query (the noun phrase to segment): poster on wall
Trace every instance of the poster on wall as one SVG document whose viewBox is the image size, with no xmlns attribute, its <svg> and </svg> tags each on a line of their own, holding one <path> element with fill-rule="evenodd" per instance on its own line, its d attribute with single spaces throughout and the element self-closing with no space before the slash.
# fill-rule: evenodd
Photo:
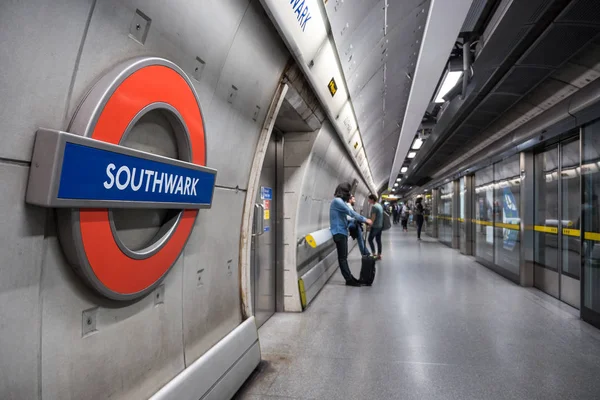
<svg viewBox="0 0 600 400">
<path fill-rule="evenodd" d="M 261 187 L 261 199 L 264 200 L 272 200 L 272 188 L 266 187 Z"/>
<path fill-rule="evenodd" d="M 516 224 L 520 223 L 519 214 L 514 195 L 509 187 L 503 188 L 503 216 L 502 221 L 506 224 Z M 503 228 L 503 245 L 506 250 L 513 251 L 518 240 L 519 231 L 514 229 L 509 229 Z"/>
<path fill-rule="evenodd" d="M 493 214 L 494 210 L 493 203 L 494 205 L 493 196 L 493 190 L 487 190 L 486 192 L 485 207 L 485 212 L 486 220 L 491 222 L 495 221 L 493 219 L 494 215 Z M 486 226 L 486 242 L 493 246 L 494 240 L 494 226 Z"/>
</svg>

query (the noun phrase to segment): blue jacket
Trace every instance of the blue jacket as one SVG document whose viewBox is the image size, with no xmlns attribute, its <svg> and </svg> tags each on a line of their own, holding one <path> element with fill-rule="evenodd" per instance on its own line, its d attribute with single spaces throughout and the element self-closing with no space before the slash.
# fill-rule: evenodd
<svg viewBox="0 0 600 400">
<path fill-rule="evenodd" d="M 331 202 L 330 209 L 330 228 L 332 235 L 341 234 L 348 237 L 348 223 L 347 216 L 350 216 L 361 222 L 366 222 L 366 218 L 361 215 L 350 209 L 344 201 L 340 198 L 336 198 Z"/>
</svg>

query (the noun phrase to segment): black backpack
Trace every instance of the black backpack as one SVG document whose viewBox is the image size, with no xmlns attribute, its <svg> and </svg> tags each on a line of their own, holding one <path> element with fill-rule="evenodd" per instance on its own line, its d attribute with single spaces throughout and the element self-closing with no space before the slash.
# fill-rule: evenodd
<svg viewBox="0 0 600 400">
<path fill-rule="evenodd" d="M 420 214 L 422 217 L 423 213 L 423 209 L 424 209 L 422 204 L 420 203 L 418 203 L 415 208 L 415 215 L 419 216 Z"/>
</svg>

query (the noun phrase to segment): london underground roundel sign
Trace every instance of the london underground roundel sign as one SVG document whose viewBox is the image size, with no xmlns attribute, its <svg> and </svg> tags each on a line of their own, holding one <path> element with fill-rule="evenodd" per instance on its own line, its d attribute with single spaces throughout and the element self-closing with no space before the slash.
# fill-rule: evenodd
<svg viewBox="0 0 600 400">
<path fill-rule="evenodd" d="M 60 241 L 68 260 L 87 284 L 104 296 L 116 300 L 131 300 L 145 295 L 157 286 L 179 257 L 192 231 L 199 209 L 211 207 L 217 171 L 206 167 L 206 146 L 204 126 L 198 99 L 191 81 L 181 69 L 171 62 L 160 58 L 137 58 L 119 66 L 98 81 L 83 100 L 66 132 L 44 129 L 37 131 L 26 199 L 27 203 L 56 208 Z M 153 242 L 142 249 L 131 250 L 119 238 L 113 213 L 116 208 L 178 209 L 177 214 L 161 227 Z M 178 160 L 132 149 L 122 145 L 135 124 L 146 114 L 155 110 L 161 110 L 169 121 L 177 143 Z"/>
</svg>

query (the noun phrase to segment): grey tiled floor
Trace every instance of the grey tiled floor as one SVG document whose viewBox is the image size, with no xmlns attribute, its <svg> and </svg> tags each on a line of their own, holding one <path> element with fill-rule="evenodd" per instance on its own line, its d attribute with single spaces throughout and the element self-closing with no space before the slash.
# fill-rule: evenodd
<svg viewBox="0 0 600 400">
<path fill-rule="evenodd" d="M 379 264 L 374 287 L 353 288 L 344 286 L 339 270 L 303 314 L 280 313 L 272 317 L 259 331 L 263 362 L 237 395 L 237 399 L 261 400 L 298 399 L 600 399 L 600 332 L 577 318 L 578 312 L 536 290 L 519 287 L 466 257 L 428 238 L 418 244 L 414 232 L 404 233 L 395 227 L 384 234 L 384 259 Z M 352 272 L 357 276 L 360 268 L 359 256 L 356 250 L 350 255 Z"/>
</svg>

